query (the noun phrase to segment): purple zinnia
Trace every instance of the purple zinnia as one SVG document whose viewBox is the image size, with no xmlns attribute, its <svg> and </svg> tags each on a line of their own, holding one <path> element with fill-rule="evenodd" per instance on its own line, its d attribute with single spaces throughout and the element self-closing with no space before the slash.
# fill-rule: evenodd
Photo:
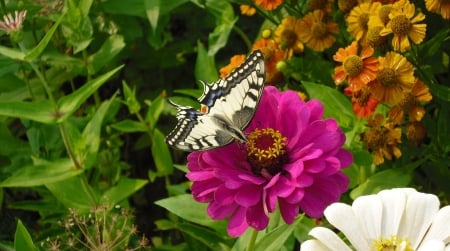
<svg viewBox="0 0 450 251">
<path fill-rule="evenodd" d="M 195 200 L 209 204 L 207 211 L 211 218 L 218 220 L 230 217 L 227 230 L 231 236 L 239 236 L 250 226 L 260 231 L 267 226 L 270 212 L 275 211 L 277 203 L 285 223 L 292 223 L 301 210 L 311 217 L 317 218 L 323 216 L 324 209 L 330 204 L 337 201 L 347 188 L 349 180 L 340 170 L 352 164 L 352 156 L 350 152 L 341 148 L 345 141 L 345 136 L 334 119 L 323 119 L 323 105 L 315 99 L 304 103 L 295 91 L 279 92 L 276 88 L 270 86 L 265 89 L 255 116 L 245 132 L 248 138 L 248 143 L 244 145 L 237 142 L 212 150 L 194 152 L 188 155 L 188 179 L 193 182 L 191 189 Z"/>
</svg>

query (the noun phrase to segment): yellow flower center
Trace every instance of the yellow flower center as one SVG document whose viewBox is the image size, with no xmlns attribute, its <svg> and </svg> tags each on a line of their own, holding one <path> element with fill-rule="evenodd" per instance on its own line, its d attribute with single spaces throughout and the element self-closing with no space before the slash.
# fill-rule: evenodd
<svg viewBox="0 0 450 251">
<path fill-rule="evenodd" d="M 247 158 L 252 166 L 252 171 L 256 174 L 269 178 L 274 175 L 282 171 L 283 164 L 287 161 L 286 144 L 287 138 L 282 135 L 279 131 L 272 128 L 266 128 L 262 129 L 256 129 L 249 134 L 247 138 L 248 141 L 247 146 Z"/>
<path fill-rule="evenodd" d="M 379 18 L 385 26 L 390 20 L 389 15 L 392 7 L 389 5 L 383 5 L 380 9 L 378 13 L 378 16 Z"/>
<path fill-rule="evenodd" d="M 295 45 L 298 38 L 297 34 L 292 30 L 290 29 L 286 29 L 282 31 L 281 37 L 282 45 L 282 49 L 291 48 Z"/>
<path fill-rule="evenodd" d="M 364 13 L 359 16 L 358 21 L 359 27 L 363 30 L 367 30 L 368 28 L 369 15 L 368 13 Z"/>
<path fill-rule="evenodd" d="M 410 29 L 411 24 L 409 19 L 404 15 L 397 15 L 399 16 L 395 16 L 391 21 L 391 28 L 394 34 L 401 35 L 406 35 Z"/>
<path fill-rule="evenodd" d="M 312 27 L 312 34 L 315 38 L 319 39 L 323 38 L 328 34 L 326 25 L 324 23 L 320 22 L 318 23 L 314 23 Z"/>
<path fill-rule="evenodd" d="M 378 72 L 377 80 L 379 81 L 382 86 L 387 87 L 393 87 L 397 85 L 398 83 L 397 73 L 394 69 L 388 68 L 384 68 Z"/>
<path fill-rule="evenodd" d="M 363 61 L 359 56 L 355 55 L 351 55 L 347 57 L 346 58 L 343 63 L 343 67 L 345 72 L 350 76 L 355 76 L 359 74 L 362 71 L 363 67 Z"/>
<path fill-rule="evenodd" d="M 406 240 L 399 238 L 395 236 L 393 236 L 389 238 L 380 238 L 379 240 L 373 241 L 372 246 L 372 251 L 414 251 L 411 247 L 411 246 L 410 242 L 406 239 Z"/>
</svg>

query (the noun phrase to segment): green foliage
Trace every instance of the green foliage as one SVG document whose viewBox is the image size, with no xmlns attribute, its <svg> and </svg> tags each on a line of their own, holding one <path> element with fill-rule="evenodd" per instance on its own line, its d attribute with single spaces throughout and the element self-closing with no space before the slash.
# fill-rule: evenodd
<svg viewBox="0 0 450 251">
<path fill-rule="evenodd" d="M 298 243 L 304 240 L 316 222 L 300 214 L 292 224 L 286 224 L 278 211 L 270 215 L 269 227 L 257 233 L 251 229 L 235 240 L 227 235 L 227 219 L 215 222 L 207 214 L 207 204 L 196 202 L 192 197 L 186 177 L 186 154 L 169 148 L 164 139 L 176 123 L 176 109 L 167 104 L 167 97 L 177 103 L 199 107 L 195 99 L 203 93 L 201 81 L 212 82 L 219 78 L 219 68 L 227 65 L 233 55 L 248 53 L 266 28 L 275 29 L 284 17 L 291 15 L 303 16 L 309 11 L 307 1 L 283 1 L 283 6 L 269 12 L 251 1 L 205 0 L 65 0 L 0 0 L 2 14 L 12 13 L 16 10 L 27 10 L 27 16 L 18 31 L 0 30 L 0 226 L 0 250 L 72 250 L 67 245 L 75 236 L 85 240 L 99 236 L 111 245 L 109 250 L 147 249 L 146 236 L 154 250 L 298 250 Z M 402 157 L 374 166 L 372 153 L 367 150 L 359 137 L 368 127 L 368 121 L 354 115 L 351 99 L 333 83 L 334 66 L 333 55 L 339 48 L 347 47 L 352 38 L 345 30 L 344 14 L 335 9 L 332 16 L 341 28 L 332 47 L 320 53 L 307 48 L 271 68 L 282 73 L 276 84 L 279 89 L 303 91 L 312 99 L 318 99 L 325 106 L 325 118 L 334 118 L 347 136 L 345 147 L 353 153 L 354 163 L 343 172 L 350 178 L 349 190 L 341 199 L 349 203 L 358 196 L 375 193 L 386 188 L 411 186 L 439 195 L 443 205 L 450 201 L 449 167 L 450 136 L 449 121 L 449 36 L 448 21 L 442 21 L 438 15 L 427 15 L 427 36 L 421 44 L 415 45 L 404 55 L 415 67 L 415 74 L 427 84 L 434 99 L 425 106 L 425 115 L 422 121 L 427 137 L 418 145 L 406 145 L 407 138 L 402 137 Z M 239 14 L 239 4 L 250 4 L 258 10 L 256 16 L 248 17 Z M 60 225 L 70 220 L 85 219 L 94 216 L 93 225 L 78 222 L 76 229 Z M 381 105 L 376 112 L 387 114 L 389 105 Z"/>
</svg>

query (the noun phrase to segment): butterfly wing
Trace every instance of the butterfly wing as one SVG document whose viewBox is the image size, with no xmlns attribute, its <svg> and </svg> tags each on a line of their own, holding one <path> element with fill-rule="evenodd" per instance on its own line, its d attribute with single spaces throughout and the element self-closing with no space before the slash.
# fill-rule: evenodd
<svg viewBox="0 0 450 251">
<path fill-rule="evenodd" d="M 174 105 L 178 108 L 177 116 L 178 122 L 175 128 L 166 138 L 166 142 L 171 146 L 184 151 L 189 151 L 206 150 L 225 145 L 233 141 L 233 137 L 222 128 L 221 123 L 217 123 L 214 117 L 208 115 L 200 112 L 190 107 L 176 105 L 172 103 Z"/>
<path fill-rule="evenodd" d="M 181 150 L 189 151 L 206 150 L 222 146 L 232 142 L 234 138 L 240 139 L 245 138 L 242 132 L 250 122 L 255 112 L 263 91 L 265 76 L 265 68 L 263 54 L 259 51 L 254 51 L 246 60 L 226 77 L 217 81 L 210 85 L 204 83 L 204 91 L 202 95 L 198 100 L 202 105 L 202 112 L 198 111 L 190 107 L 181 106 L 171 103 L 178 108 L 177 116 L 178 122 L 175 128 L 165 139 L 168 144 Z"/>
</svg>

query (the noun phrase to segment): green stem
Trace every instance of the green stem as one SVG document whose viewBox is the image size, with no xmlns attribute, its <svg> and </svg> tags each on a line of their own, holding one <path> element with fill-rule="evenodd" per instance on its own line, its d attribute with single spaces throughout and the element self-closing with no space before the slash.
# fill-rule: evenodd
<svg viewBox="0 0 450 251">
<path fill-rule="evenodd" d="M 248 48 L 249 52 L 251 50 L 252 46 L 252 44 L 248 37 L 239 27 L 234 25 L 233 28 L 233 29 L 242 39 Z"/>
<path fill-rule="evenodd" d="M 259 231 L 256 231 L 258 230 L 252 228 L 252 232 L 250 237 L 249 240 L 246 250 L 247 251 L 253 251 L 256 241 Z"/>
<path fill-rule="evenodd" d="M 78 160 L 75 154 L 69 141 L 67 132 L 63 122 L 59 123 L 58 124 L 63 142 L 65 147 L 68 154 L 75 166 L 75 167 L 77 170 L 82 169 L 82 166 Z"/>
</svg>

